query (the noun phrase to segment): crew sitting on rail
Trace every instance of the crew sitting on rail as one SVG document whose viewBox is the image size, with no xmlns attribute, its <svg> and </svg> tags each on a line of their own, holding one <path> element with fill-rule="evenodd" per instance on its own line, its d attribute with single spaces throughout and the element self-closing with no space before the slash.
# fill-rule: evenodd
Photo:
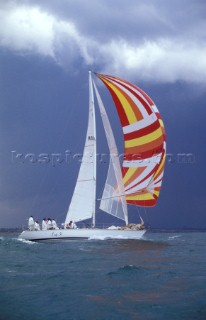
<svg viewBox="0 0 206 320">
<path fill-rule="evenodd" d="M 47 224 L 46 219 L 45 217 L 42 221 L 42 230 L 47 230 Z"/>
<path fill-rule="evenodd" d="M 34 228 L 37 232 L 38 231 L 40 230 L 40 226 L 38 221 L 35 221 Z"/>
<path fill-rule="evenodd" d="M 53 219 L 51 220 L 52 224 L 52 228 L 55 230 L 59 229 L 55 220 L 56 219 Z"/>
<path fill-rule="evenodd" d="M 53 229 L 52 225 L 52 221 L 51 218 L 48 218 L 47 225 L 47 230 L 52 230 Z"/>
<path fill-rule="evenodd" d="M 66 225 L 66 229 L 76 229 L 77 228 L 76 224 L 72 221 L 71 221 L 67 224 Z"/>
</svg>

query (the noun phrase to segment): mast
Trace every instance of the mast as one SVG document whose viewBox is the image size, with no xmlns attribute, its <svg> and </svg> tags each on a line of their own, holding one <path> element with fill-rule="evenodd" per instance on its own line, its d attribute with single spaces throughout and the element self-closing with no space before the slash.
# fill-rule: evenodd
<svg viewBox="0 0 206 320">
<path fill-rule="evenodd" d="M 65 222 L 65 226 L 71 221 L 75 222 L 79 222 L 88 219 L 92 219 L 93 226 L 95 223 L 96 185 L 96 126 L 94 104 L 93 90 L 92 85 L 91 76 L 91 72 L 89 72 L 89 98 L 88 119 L 88 123 L 83 155 L 76 184 L 74 190 L 70 205 L 67 213 Z"/>
<path fill-rule="evenodd" d="M 89 71 L 89 112 L 93 113 L 92 114 L 93 122 L 93 135 L 96 141 L 96 119 L 95 115 L 94 98 L 93 87 L 92 82 L 92 78 L 91 71 Z M 95 227 L 96 219 L 96 170 L 96 142 L 93 149 L 94 154 L 93 157 L 94 164 L 93 167 L 94 190 L 93 188 L 93 205 L 92 222 L 92 226 Z"/>
</svg>

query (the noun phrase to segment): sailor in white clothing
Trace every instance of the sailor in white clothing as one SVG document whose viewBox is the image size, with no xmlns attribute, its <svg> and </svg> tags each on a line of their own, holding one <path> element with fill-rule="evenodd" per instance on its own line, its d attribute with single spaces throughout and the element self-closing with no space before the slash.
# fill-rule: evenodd
<svg viewBox="0 0 206 320">
<path fill-rule="evenodd" d="M 38 222 L 39 221 L 36 221 L 34 227 L 34 228 L 36 231 L 40 230 L 40 226 Z"/>
<path fill-rule="evenodd" d="M 50 218 L 48 218 L 47 224 L 47 228 L 48 230 L 52 230 L 52 222 Z"/>
<path fill-rule="evenodd" d="M 52 228 L 56 230 L 59 229 L 55 220 L 53 218 L 52 220 Z"/>
<path fill-rule="evenodd" d="M 45 217 L 42 222 L 42 230 L 47 230 L 47 226 L 46 219 Z"/>
<path fill-rule="evenodd" d="M 76 222 L 71 221 L 66 225 L 66 229 L 77 229 L 77 227 L 75 223 Z"/>
<path fill-rule="evenodd" d="M 35 223 L 33 217 L 34 216 L 30 216 L 29 220 L 28 221 L 28 227 L 30 231 L 33 231 L 34 229 Z"/>
</svg>

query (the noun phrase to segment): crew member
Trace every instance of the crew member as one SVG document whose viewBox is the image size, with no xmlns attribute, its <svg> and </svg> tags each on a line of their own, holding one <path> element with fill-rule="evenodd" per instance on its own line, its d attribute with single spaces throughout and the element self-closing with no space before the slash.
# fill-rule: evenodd
<svg viewBox="0 0 206 320">
<path fill-rule="evenodd" d="M 35 223 L 33 217 L 34 216 L 30 216 L 29 220 L 28 221 L 28 227 L 30 231 L 33 231 L 34 229 Z"/>
<path fill-rule="evenodd" d="M 42 230 L 47 230 L 47 226 L 46 219 L 45 217 L 42 221 Z"/>
<path fill-rule="evenodd" d="M 55 220 L 56 219 L 53 219 L 51 220 L 52 224 L 52 228 L 56 230 L 59 229 Z"/>
<path fill-rule="evenodd" d="M 40 230 L 40 226 L 38 221 L 35 221 L 34 228 L 35 230 L 39 231 Z"/>
</svg>

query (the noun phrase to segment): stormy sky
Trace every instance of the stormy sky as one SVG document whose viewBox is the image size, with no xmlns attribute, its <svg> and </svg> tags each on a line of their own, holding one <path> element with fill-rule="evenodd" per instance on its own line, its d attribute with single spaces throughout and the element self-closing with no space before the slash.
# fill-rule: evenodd
<svg viewBox="0 0 206 320">
<path fill-rule="evenodd" d="M 13 227 L 26 225 L 28 217 L 32 214 L 35 218 L 40 220 L 44 217 L 54 217 L 60 223 L 64 221 L 77 176 L 80 163 L 78 155 L 82 153 L 86 133 L 88 109 L 88 70 L 115 75 L 133 82 L 147 92 L 155 102 L 162 116 L 165 125 L 167 137 L 167 158 L 164 179 L 159 201 L 155 207 L 146 210 L 133 207 L 129 209 L 130 222 L 137 222 L 139 212 L 152 227 L 169 228 L 206 228 L 205 171 L 205 126 L 206 112 L 205 108 L 206 94 L 206 4 L 204 0 L 147 0 L 143 1 L 137 0 L 124 1 L 120 0 L 24 0 L 18 1 L 0 0 L 0 171 L 0 227 Z M 105 156 L 98 156 L 98 186 L 97 195 L 101 197 L 108 163 L 106 142 L 100 118 L 97 113 L 98 141 L 98 153 Z M 106 90 L 100 84 L 100 91 L 110 118 L 120 152 L 123 150 L 122 133 L 113 104 Z M 114 222 L 111 218 L 97 210 L 97 221 Z"/>
</svg>

